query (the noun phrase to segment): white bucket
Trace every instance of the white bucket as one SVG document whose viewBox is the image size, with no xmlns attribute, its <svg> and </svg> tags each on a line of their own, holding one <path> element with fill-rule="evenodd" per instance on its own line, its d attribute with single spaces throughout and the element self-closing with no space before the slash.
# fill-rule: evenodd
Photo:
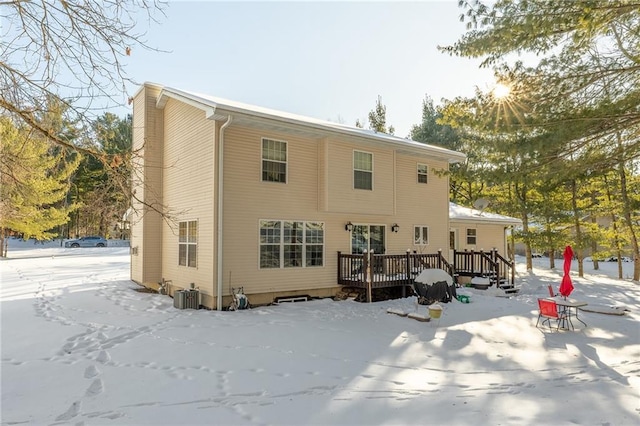
<svg viewBox="0 0 640 426">
<path fill-rule="evenodd" d="M 433 319 L 437 319 L 441 317 L 442 312 L 443 308 L 438 304 L 433 304 L 428 306 L 429 316 Z"/>
</svg>

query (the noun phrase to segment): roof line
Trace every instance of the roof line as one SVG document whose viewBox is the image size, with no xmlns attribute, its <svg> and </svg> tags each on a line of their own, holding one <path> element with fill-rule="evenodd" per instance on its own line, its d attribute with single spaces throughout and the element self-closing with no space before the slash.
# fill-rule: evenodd
<svg viewBox="0 0 640 426">
<path fill-rule="evenodd" d="M 466 159 L 466 155 L 462 153 L 441 147 L 381 133 L 372 133 L 366 130 L 345 125 L 279 111 L 222 99 L 208 99 L 208 95 L 202 95 L 170 87 L 163 86 L 153 83 L 144 83 L 161 89 L 157 102 L 159 108 L 163 107 L 162 97 L 168 96 L 204 110 L 208 118 L 213 118 L 214 112 L 221 109 L 234 113 L 239 113 L 283 122 L 335 133 L 359 137 L 418 150 L 426 150 L 437 156 L 444 157 L 450 162 L 459 162 Z"/>
</svg>

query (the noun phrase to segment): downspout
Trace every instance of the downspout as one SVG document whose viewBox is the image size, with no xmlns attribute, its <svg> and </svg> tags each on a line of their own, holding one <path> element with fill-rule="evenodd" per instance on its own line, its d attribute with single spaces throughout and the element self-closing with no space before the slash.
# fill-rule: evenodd
<svg viewBox="0 0 640 426">
<path fill-rule="evenodd" d="M 225 129 L 232 123 L 232 117 L 230 114 L 225 123 L 220 127 L 219 132 L 218 157 L 218 188 L 217 211 L 217 242 L 216 259 L 213 261 L 217 263 L 217 310 L 222 312 L 223 275 L 223 217 L 223 196 L 224 184 L 223 186 L 224 172 L 223 168 L 224 160 L 224 135 Z"/>
</svg>

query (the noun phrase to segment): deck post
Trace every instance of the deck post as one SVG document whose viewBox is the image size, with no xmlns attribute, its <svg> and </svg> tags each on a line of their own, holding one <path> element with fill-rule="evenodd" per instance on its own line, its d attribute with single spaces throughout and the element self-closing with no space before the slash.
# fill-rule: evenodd
<svg viewBox="0 0 640 426">
<path fill-rule="evenodd" d="M 367 290 L 367 302 L 372 304 L 372 275 L 373 271 L 372 268 L 372 264 L 374 251 L 372 248 L 367 254 L 366 250 L 364 255 L 367 260 L 367 266 L 366 270 L 367 270 L 366 276 Z"/>
<path fill-rule="evenodd" d="M 411 285 L 412 279 L 412 273 L 413 269 L 411 263 L 411 254 L 410 249 L 406 249 L 405 262 L 405 277 L 406 275 L 405 285 L 403 285 L 402 293 L 402 297 L 405 298 L 406 296 L 406 289 L 407 285 Z"/>
<path fill-rule="evenodd" d="M 337 278 L 337 283 L 340 284 L 342 283 L 342 260 L 341 251 L 338 251 L 338 259 Z"/>
<path fill-rule="evenodd" d="M 454 248 L 453 253 L 453 257 L 452 262 L 451 262 L 454 269 L 455 270 L 457 270 L 457 255 L 458 251 Z"/>
<path fill-rule="evenodd" d="M 475 265 L 475 254 L 474 250 L 471 250 L 471 265 L 470 269 L 471 271 L 475 271 L 476 270 Z"/>
<path fill-rule="evenodd" d="M 406 261 L 405 259 L 406 265 L 406 274 L 407 284 L 411 284 L 412 280 L 412 274 L 413 270 L 411 253 L 410 249 L 407 249 L 406 252 Z"/>
<path fill-rule="evenodd" d="M 511 274 L 511 285 L 514 286 L 515 286 L 515 259 L 514 256 L 511 260 L 511 266 L 510 264 Z"/>
</svg>

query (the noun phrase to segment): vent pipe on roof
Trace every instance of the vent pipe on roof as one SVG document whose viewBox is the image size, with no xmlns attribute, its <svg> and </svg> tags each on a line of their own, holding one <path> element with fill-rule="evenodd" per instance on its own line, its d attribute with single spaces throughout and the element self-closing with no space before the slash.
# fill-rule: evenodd
<svg viewBox="0 0 640 426">
<path fill-rule="evenodd" d="M 232 117 L 230 114 L 225 123 L 219 128 L 218 151 L 218 188 L 217 211 L 217 243 L 216 258 L 214 262 L 217 266 L 217 289 L 216 293 L 217 303 L 216 307 L 218 311 L 222 311 L 223 273 L 223 192 L 224 186 L 223 184 L 224 172 L 223 168 L 224 160 L 223 156 L 224 152 L 224 135 L 225 129 L 232 123 Z"/>
</svg>

